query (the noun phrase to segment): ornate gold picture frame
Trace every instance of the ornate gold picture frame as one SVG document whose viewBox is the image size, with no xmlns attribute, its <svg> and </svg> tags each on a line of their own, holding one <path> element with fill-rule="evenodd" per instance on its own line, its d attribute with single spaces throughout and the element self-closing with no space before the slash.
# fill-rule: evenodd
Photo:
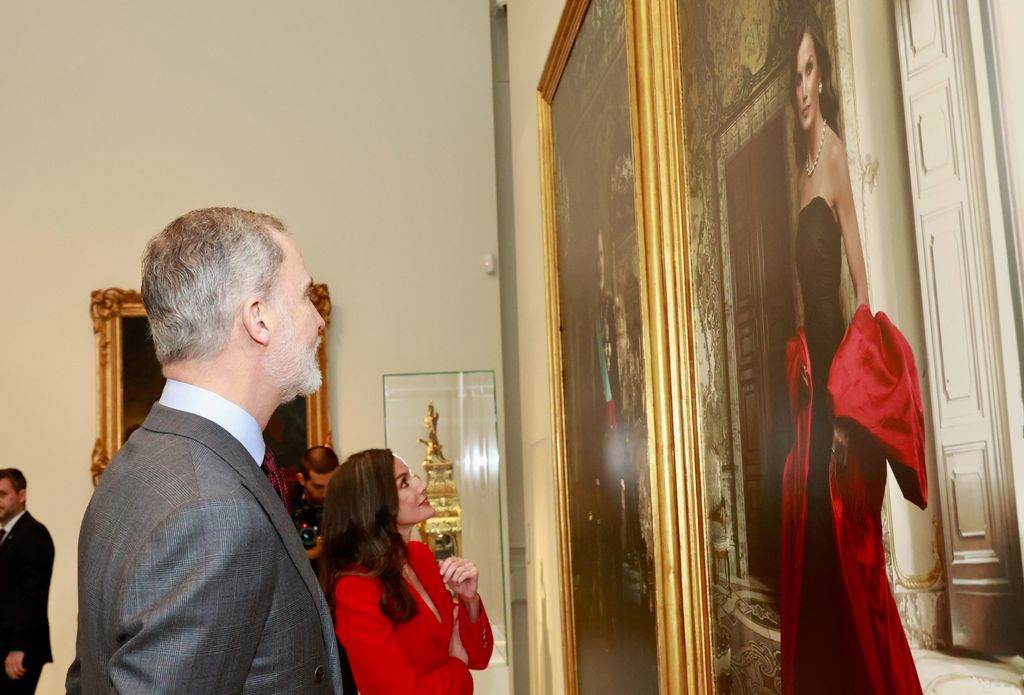
<svg viewBox="0 0 1024 695">
<path fill-rule="evenodd" d="M 97 436 L 92 455 L 90 472 L 95 485 L 126 436 L 126 405 L 133 411 L 131 418 L 137 424 L 157 398 L 163 380 L 147 337 L 145 322 L 146 313 L 139 291 L 129 289 L 110 288 L 92 291 L 90 309 L 96 341 L 97 377 Z M 328 331 L 331 309 L 330 295 L 326 284 L 313 284 L 312 301 L 325 321 L 317 356 L 323 380 L 320 390 L 305 399 L 305 430 L 307 447 L 332 444 L 329 414 L 328 349 Z M 130 397 L 139 390 L 135 387 L 140 385 L 141 391 L 137 397 Z M 126 403 L 126 380 L 129 393 Z"/>
<path fill-rule="evenodd" d="M 550 373 L 559 530 L 566 691 L 571 694 L 594 689 L 585 683 L 610 660 L 633 680 L 622 692 L 636 691 L 651 667 L 660 693 L 711 692 L 712 679 L 702 491 L 696 418 L 690 282 L 683 194 L 677 4 L 656 0 L 568 0 L 538 90 Z M 627 605 L 650 585 L 656 661 L 652 667 L 645 652 L 634 649 L 638 633 L 646 641 L 641 607 Z M 618 70 L 625 70 L 625 85 L 606 88 Z M 635 655 L 624 667 L 614 657 L 618 654 Z"/>
<path fill-rule="evenodd" d="M 807 311 L 795 266 L 799 218 L 812 202 L 836 220 L 828 198 L 800 200 L 800 181 L 814 172 L 813 160 L 795 155 L 808 131 L 791 107 L 798 89 L 793 55 L 816 25 L 814 57 L 832 54 L 817 78 L 818 94 L 840 106 L 826 117 L 829 135 L 842 143 L 836 179 L 847 181 L 865 258 L 872 311 L 885 310 L 907 334 L 924 395 L 928 454 L 914 463 L 933 485 L 928 505 L 891 476 L 879 509 L 845 507 L 846 518 L 873 530 L 857 548 L 868 548 L 879 598 L 855 603 L 863 622 L 893 627 L 890 641 L 864 638 L 884 655 L 915 652 L 883 680 L 873 666 L 848 670 L 889 683 L 911 673 L 928 693 L 959 679 L 1019 691 L 1022 667 L 994 656 L 1021 653 L 1020 496 L 1005 452 L 1017 373 L 999 368 L 992 306 L 981 299 L 999 279 L 964 259 L 991 258 L 983 201 L 997 186 L 980 189 L 984 155 L 975 134 L 984 68 L 970 67 L 970 48 L 987 16 L 969 15 L 957 2 L 895 2 L 884 7 L 841 0 L 796 0 L 780 3 L 723 3 L 710 0 L 568 0 L 538 90 L 553 441 L 560 554 L 566 692 L 653 691 L 587 681 L 594 670 L 594 624 L 606 621 L 599 655 L 615 664 L 630 648 L 615 627 L 625 593 L 597 578 L 601 570 L 629 567 L 630 523 L 651 524 L 659 693 L 786 692 L 782 662 L 782 573 L 798 577 L 779 546 L 793 537 L 781 512 L 811 508 L 783 484 L 792 441 L 791 395 L 777 388 L 791 331 L 806 323 Z M 633 414 L 625 391 L 633 369 L 642 380 L 642 425 L 647 459 L 614 457 L 616 430 Z M 632 167 L 625 178 L 603 164 L 622 148 L 615 122 L 601 131 L 602 108 L 627 113 Z M 857 306 L 844 236 L 839 301 L 845 330 Z M 648 475 L 649 512 L 630 493 L 629 463 Z M 900 69 L 857 86 L 853 66 L 884 64 Z M 618 512 L 601 502 L 610 469 L 623 494 Z M 619 68 L 627 73 L 626 89 L 600 92 L 602 81 Z M 624 35 L 624 65 L 605 56 L 617 30 Z M 950 417 L 956 402 L 972 403 L 969 429 Z M 827 629 L 833 641 L 803 640 L 829 648 L 848 633 Z M 639 681 L 646 662 L 633 658 L 626 670 Z M 634 196 L 629 216 L 620 213 L 623 188 Z M 638 307 L 625 289 L 631 273 L 639 287 Z M 635 228 L 635 245 L 623 243 L 624 218 Z M 826 439 L 815 460 L 831 465 Z M 588 536 L 587 523 L 613 526 Z M 814 582 L 814 586 L 847 586 L 849 582 Z M 871 105 L 857 116 L 858 96 Z M 836 483 L 837 495 L 858 489 Z M 986 660 L 964 658 L 961 647 Z"/>
</svg>

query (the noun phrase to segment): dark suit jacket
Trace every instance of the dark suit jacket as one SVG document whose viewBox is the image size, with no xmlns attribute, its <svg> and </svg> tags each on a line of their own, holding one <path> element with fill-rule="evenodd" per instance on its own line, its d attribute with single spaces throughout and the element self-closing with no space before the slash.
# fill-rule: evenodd
<svg viewBox="0 0 1024 695">
<path fill-rule="evenodd" d="M 327 693 L 341 691 L 337 651 L 329 612 L 291 520 L 267 479 L 245 448 L 222 428 L 205 418 L 157 405 L 108 466 L 86 510 L 79 541 L 79 599 L 77 657 L 67 676 L 68 693 Z"/>
<path fill-rule="evenodd" d="M 52 657 L 47 607 L 54 557 L 54 545 L 46 527 L 26 512 L 18 521 L 0 546 L 0 661 L 11 651 L 24 651 L 27 664 L 40 665 L 52 662 Z"/>
</svg>

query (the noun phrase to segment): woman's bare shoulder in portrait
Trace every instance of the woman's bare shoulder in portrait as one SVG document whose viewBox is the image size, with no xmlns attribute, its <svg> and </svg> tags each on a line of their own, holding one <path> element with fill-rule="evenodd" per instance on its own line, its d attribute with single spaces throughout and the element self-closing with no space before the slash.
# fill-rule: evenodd
<svg viewBox="0 0 1024 695">
<path fill-rule="evenodd" d="M 835 180 L 836 175 L 842 177 L 836 181 L 849 178 L 849 167 L 847 150 L 844 142 L 838 134 L 829 127 L 828 136 L 826 139 L 823 156 L 829 174 L 829 178 Z"/>
<path fill-rule="evenodd" d="M 835 209 L 839 200 L 850 187 L 850 178 L 848 157 L 845 144 L 838 134 L 829 127 L 829 135 L 826 140 L 822 156 L 826 175 L 827 199 L 831 207 Z"/>
</svg>

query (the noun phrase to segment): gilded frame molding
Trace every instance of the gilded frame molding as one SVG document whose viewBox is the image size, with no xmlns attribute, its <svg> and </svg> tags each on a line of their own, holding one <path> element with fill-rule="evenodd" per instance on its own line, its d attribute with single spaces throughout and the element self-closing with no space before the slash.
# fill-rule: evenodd
<svg viewBox="0 0 1024 695">
<path fill-rule="evenodd" d="M 714 689 L 702 477 L 701 473 L 693 315 L 685 204 L 678 8 L 674 0 L 625 0 L 627 54 L 632 121 L 644 343 L 645 377 L 651 456 L 652 514 L 659 541 L 655 548 L 659 690 L 664 693 L 711 693 Z M 566 693 L 578 694 L 567 480 L 565 405 L 562 384 L 563 366 L 560 333 L 554 162 L 551 106 L 590 0 L 567 0 L 538 88 L 538 111 L 552 427 L 555 470 Z"/>
<path fill-rule="evenodd" d="M 90 475 L 95 486 L 113 456 L 120 447 L 124 429 L 123 406 L 122 318 L 145 317 L 146 313 L 140 293 L 133 289 L 106 288 L 92 291 L 90 311 L 96 343 L 97 397 L 97 435 L 91 458 Z M 323 379 L 322 387 L 306 400 L 307 446 L 332 445 L 329 412 L 328 360 L 327 356 L 328 330 L 332 305 L 327 284 L 313 284 L 312 301 L 325 322 L 317 357 Z"/>
</svg>

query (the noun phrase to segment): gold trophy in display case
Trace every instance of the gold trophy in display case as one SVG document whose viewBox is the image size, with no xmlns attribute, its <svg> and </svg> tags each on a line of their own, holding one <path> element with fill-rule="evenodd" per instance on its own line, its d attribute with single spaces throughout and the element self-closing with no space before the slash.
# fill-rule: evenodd
<svg viewBox="0 0 1024 695">
<path fill-rule="evenodd" d="M 427 448 L 423 464 L 426 475 L 428 501 L 436 512 L 434 517 L 420 523 L 419 530 L 423 541 L 427 543 L 437 560 L 462 555 L 461 531 L 461 506 L 454 476 L 454 464 L 443 454 L 443 446 L 439 441 L 437 435 L 437 424 L 439 416 L 431 401 L 424 422 L 427 432 L 427 439 L 417 439 Z"/>
</svg>

